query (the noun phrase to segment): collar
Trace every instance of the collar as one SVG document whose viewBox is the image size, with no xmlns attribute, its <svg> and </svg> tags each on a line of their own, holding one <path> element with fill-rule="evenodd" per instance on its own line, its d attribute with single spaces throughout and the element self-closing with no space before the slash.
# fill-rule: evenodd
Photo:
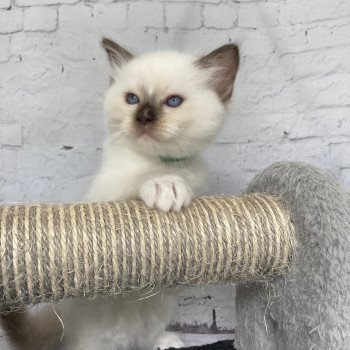
<svg viewBox="0 0 350 350">
<path fill-rule="evenodd" d="M 175 164 L 186 161 L 190 158 L 188 157 L 179 157 L 164 156 L 160 156 L 159 158 L 161 161 L 162 162 L 166 164 Z"/>
</svg>

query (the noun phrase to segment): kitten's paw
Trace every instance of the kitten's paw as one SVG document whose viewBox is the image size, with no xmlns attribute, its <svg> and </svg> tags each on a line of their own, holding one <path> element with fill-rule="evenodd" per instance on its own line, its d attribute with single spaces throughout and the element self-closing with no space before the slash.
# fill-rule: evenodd
<svg viewBox="0 0 350 350">
<path fill-rule="evenodd" d="M 185 344 L 179 339 L 178 335 L 170 332 L 165 332 L 160 336 L 158 338 L 156 344 L 154 348 L 155 350 L 157 349 L 164 350 L 170 348 L 180 348 L 185 346 Z"/>
<path fill-rule="evenodd" d="M 182 207 L 186 207 L 190 204 L 192 197 L 192 192 L 190 187 L 186 183 L 182 177 L 174 175 L 168 175 L 151 179 L 142 185 L 138 194 L 148 207 L 154 207 L 166 212 L 170 210 L 179 211 Z"/>
</svg>

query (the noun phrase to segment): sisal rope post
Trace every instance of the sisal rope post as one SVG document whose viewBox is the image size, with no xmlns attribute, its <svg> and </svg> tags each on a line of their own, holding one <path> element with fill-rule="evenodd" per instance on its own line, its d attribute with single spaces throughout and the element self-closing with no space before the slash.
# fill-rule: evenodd
<svg viewBox="0 0 350 350">
<path fill-rule="evenodd" d="M 0 303 L 11 305 L 34 304 L 47 301 L 57 301 L 72 297 L 84 297 L 91 298 L 143 290 L 159 289 L 180 284 L 199 285 L 222 283 L 250 283 L 266 281 L 284 272 L 288 267 L 296 248 L 296 238 L 288 211 L 277 197 L 257 194 L 240 197 L 204 197 L 194 200 L 191 206 L 178 213 L 164 213 L 148 208 L 139 200 L 99 203 L 0 206 Z"/>
</svg>

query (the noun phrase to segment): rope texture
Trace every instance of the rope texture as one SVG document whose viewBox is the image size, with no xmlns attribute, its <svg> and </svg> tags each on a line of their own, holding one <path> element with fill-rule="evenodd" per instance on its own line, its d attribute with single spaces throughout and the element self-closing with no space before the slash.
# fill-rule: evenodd
<svg viewBox="0 0 350 350">
<path fill-rule="evenodd" d="M 288 212 L 278 198 L 267 195 L 248 195 L 241 197 L 204 197 L 194 200 L 190 207 L 178 213 L 164 213 L 148 208 L 138 200 L 105 203 L 50 205 L 26 205 L 0 206 L 0 303 L 11 305 L 35 304 L 46 301 L 57 301 L 70 297 L 95 297 L 143 290 L 152 291 L 179 284 L 200 285 L 219 283 L 248 283 L 266 281 L 284 272 L 288 266 L 296 247 L 296 236 Z"/>
</svg>

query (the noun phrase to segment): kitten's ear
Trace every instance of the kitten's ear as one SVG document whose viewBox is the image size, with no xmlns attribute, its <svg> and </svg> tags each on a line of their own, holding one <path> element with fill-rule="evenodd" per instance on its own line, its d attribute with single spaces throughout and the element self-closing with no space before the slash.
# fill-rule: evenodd
<svg viewBox="0 0 350 350">
<path fill-rule="evenodd" d="M 134 58 L 134 56 L 127 50 L 113 41 L 107 38 L 103 38 L 101 43 L 102 47 L 106 50 L 109 60 L 113 68 L 119 68 L 126 63 Z"/>
<path fill-rule="evenodd" d="M 212 71 L 211 79 L 209 82 L 211 88 L 216 92 L 223 103 L 228 102 L 232 95 L 233 89 L 233 85 L 239 66 L 239 50 L 237 45 L 233 44 L 227 44 L 213 51 L 207 55 L 197 60 L 196 64 L 203 69 L 208 69 Z"/>
</svg>

